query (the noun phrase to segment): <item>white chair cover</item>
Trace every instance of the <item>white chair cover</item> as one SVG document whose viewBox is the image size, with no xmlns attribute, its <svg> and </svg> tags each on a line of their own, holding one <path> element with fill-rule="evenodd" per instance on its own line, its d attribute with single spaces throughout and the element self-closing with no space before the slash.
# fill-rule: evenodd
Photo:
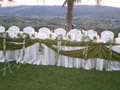
<svg viewBox="0 0 120 90">
<path fill-rule="evenodd" d="M 16 26 L 12 26 L 8 28 L 10 29 L 8 30 L 13 30 L 15 32 L 19 32 L 20 30 L 20 28 Z"/>
<path fill-rule="evenodd" d="M 95 36 L 98 40 L 99 37 L 96 31 L 92 30 L 89 30 L 85 32 L 85 36 L 89 36 L 92 41 Z"/>
<path fill-rule="evenodd" d="M 29 27 L 25 27 L 23 30 L 23 32 L 28 33 L 26 34 L 30 34 L 29 35 L 32 40 L 34 37 L 32 37 L 32 34 L 35 34 L 35 29 L 33 27 L 27 26 Z"/>
<path fill-rule="evenodd" d="M 12 27 L 6 31 L 9 33 L 10 38 L 17 38 L 18 33 L 20 32 L 18 27 L 14 27 L 16 28 L 13 27 L 14 29 L 12 29 Z"/>
<path fill-rule="evenodd" d="M 50 33 L 50 29 L 49 29 L 45 27 L 41 28 L 39 30 L 40 34 L 41 33 L 49 35 Z"/>
<path fill-rule="evenodd" d="M 27 28 L 26 26 L 23 30 L 23 32 L 30 34 L 34 33 L 35 31 L 35 29 L 29 26 Z"/>
<path fill-rule="evenodd" d="M 13 38 L 17 38 L 17 34 L 20 32 L 20 28 L 16 26 L 13 26 L 9 27 L 10 28 L 6 31 L 8 32 L 10 37 Z"/>
<path fill-rule="evenodd" d="M 118 38 L 120 38 L 120 33 L 118 33 Z"/>
<path fill-rule="evenodd" d="M 76 35 L 75 40 L 79 41 L 83 41 L 82 40 L 83 35 L 80 33 Z"/>
<path fill-rule="evenodd" d="M 112 39 L 114 39 L 114 33 L 108 30 L 104 31 L 101 33 L 102 42 L 106 43 L 107 42 Z"/>
<path fill-rule="evenodd" d="M 50 29 L 49 29 L 45 27 L 39 29 L 38 35 L 40 39 L 44 39 L 49 38 L 49 34 L 51 33 Z M 40 36 L 41 35 L 43 36 Z"/>
<path fill-rule="evenodd" d="M 77 29 L 73 29 L 71 30 L 66 34 L 72 35 L 70 34 L 77 34 L 78 32 L 78 30 Z"/>
<path fill-rule="evenodd" d="M 82 40 L 82 35 L 80 30 L 74 29 L 71 30 L 67 33 L 67 37 L 68 37 L 68 35 L 71 35 L 71 40 L 77 40 L 77 41 L 81 41 Z M 67 38 L 67 39 L 69 39 Z"/>
<path fill-rule="evenodd" d="M 62 28 L 57 28 L 59 29 L 55 29 L 54 32 L 55 34 L 65 36 L 66 34 L 66 30 Z"/>
<path fill-rule="evenodd" d="M 37 32 L 36 38 L 43 39 L 47 39 L 49 37 L 47 35 L 39 32 L 38 34 Z"/>
<path fill-rule="evenodd" d="M 5 32 L 5 27 L 1 26 L 0 27 L 0 32 Z"/>
<path fill-rule="evenodd" d="M 115 39 L 117 44 L 120 44 L 120 33 L 118 33 L 118 38 Z"/>
<path fill-rule="evenodd" d="M 116 44 L 120 44 L 120 38 L 115 38 L 115 42 Z"/>
</svg>

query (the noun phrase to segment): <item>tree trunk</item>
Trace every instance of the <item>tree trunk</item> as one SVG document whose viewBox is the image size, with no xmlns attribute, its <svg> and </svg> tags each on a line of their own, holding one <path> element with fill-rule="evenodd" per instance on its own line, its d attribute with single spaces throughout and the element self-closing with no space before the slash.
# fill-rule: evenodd
<svg viewBox="0 0 120 90">
<path fill-rule="evenodd" d="M 74 0 L 68 0 L 67 5 L 67 24 L 66 31 L 68 31 L 72 29 L 72 25 L 73 13 Z"/>
</svg>

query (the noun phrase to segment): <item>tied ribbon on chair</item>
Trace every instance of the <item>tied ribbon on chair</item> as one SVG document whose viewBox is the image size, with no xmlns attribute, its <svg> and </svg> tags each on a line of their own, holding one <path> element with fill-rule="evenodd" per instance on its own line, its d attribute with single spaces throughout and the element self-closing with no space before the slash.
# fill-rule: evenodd
<svg viewBox="0 0 120 90">
<path fill-rule="evenodd" d="M 56 38 L 57 42 L 57 61 L 56 66 L 58 63 L 59 57 L 61 49 L 61 46 L 63 38 L 62 35 L 58 35 Z"/>
<path fill-rule="evenodd" d="M 72 38 L 71 35 L 67 35 L 68 39 L 69 42 Z"/>
<path fill-rule="evenodd" d="M 115 41 L 111 39 L 108 41 L 109 45 L 109 49 L 110 55 L 108 64 L 108 68 L 109 68 L 112 60 L 112 43 L 113 45 Z"/>
<path fill-rule="evenodd" d="M 18 39 L 22 39 L 22 34 L 20 33 L 18 33 L 17 36 Z"/>
<path fill-rule="evenodd" d="M 22 50 L 23 54 L 22 59 L 24 63 L 25 50 L 26 39 L 28 38 L 28 34 L 27 36 L 25 33 L 23 33 L 21 38 L 23 39 L 23 45 Z M 17 63 L 19 63 L 18 66 L 17 65 L 13 65 L 15 66 L 18 68 L 20 68 L 20 62 Z"/>
<path fill-rule="evenodd" d="M 97 37 L 95 35 L 93 38 L 93 42 L 96 42 L 97 41 Z"/>
<path fill-rule="evenodd" d="M 10 67 L 10 65 L 6 58 L 6 43 L 7 33 L 6 32 L 2 33 L 3 43 L 3 47 L 4 59 L 4 68 L 0 71 L 4 71 L 3 74 L 4 77 L 6 74 L 6 69 L 8 68 L 11 74 L 12 72 L 12 71 Z"/>
<path fill-rule="evenodd" d="M 83 36 L 84 47 L 85 47 L 83 51 L 83 55 L 85 58 L 86 60 L 87 58 L 88 50 L 88 46 L 90 41 L 90 37 L 88 36 L 84 37 Z"/>
<path fill-rule="evenodd" d="M 23 61 L 24 63 L 25 52 L 25 48 L 26 40 L 28 37 L 25 33 L 22 35 L 23 39 L 23 49 L 22 47 L 23 53 Z"/>
<path fill-rule="evenodd" d="M 86 60 L 87 60 L 88 53 L 88 46 L 90 41 L 90 37 L 88 36 L 85 37 L 84 36 L 82 41 L 84 42 L 84 47 L 85 47 L 83 51 L 83 55 L 85 59 Z M 85 68 L 85 66 L 87 62 L 88 61 L 85 62 L 84 66 Z"/>
<path fill-rule="evenodd" d="M 53 37 L 51 32 L 49 35 L 49 39 L 52 40 L 52 36 Z"/>
</svg>

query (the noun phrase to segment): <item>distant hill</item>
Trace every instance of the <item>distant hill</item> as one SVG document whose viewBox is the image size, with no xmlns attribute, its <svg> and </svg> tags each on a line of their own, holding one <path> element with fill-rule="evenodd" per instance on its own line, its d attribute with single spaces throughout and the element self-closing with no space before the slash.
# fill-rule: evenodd
<svg viewBox="0 0 120 90">
<path fill-rule="evenodd" d="M 5 15 L 5 16 L 9 15 L 26 16 L 34 16 L 32 15 L 39 16 L 66 16 L 67 7 L 66 9 L 66 7 L 62 8 L 61 6 L 16 6 L 14 7 L 1 7 L 0 10 L 0 15 Z M 120 16 L 120 8 L 111 7 L 101 6 L 100 7 L 96 6 L 82 5 L 80 6 L 75 6 L 74 9 L 74 16 L 86 16 L 101 17 L 105 16 L 104 17 L 108 16 L 107 17 L 109 16 L 110 17 Z"/>
</svg>

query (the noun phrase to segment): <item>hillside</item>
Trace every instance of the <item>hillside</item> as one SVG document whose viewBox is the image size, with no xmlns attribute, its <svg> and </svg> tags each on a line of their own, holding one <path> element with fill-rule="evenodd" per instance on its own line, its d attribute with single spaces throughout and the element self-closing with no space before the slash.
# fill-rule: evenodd
<svg viewBox="0 0 120 90">
<path fill-rule="evenodd" d="M 8 16 L 10 15 L 15 16 L 13 15 L 18 16 L 34 16 L 32 15 L 39 16 L 66 16 L 66 12 L 67 8 L 66 7 L 62 8 L 61 6 L 16 6 L 14 7 L 4 7 L 0 8 L 0 16 L 3 15 Z M 103 6 L 97 7 L 99 6 L 92 6 L 83 5 L 79 6 L 75 6 L 74 9 L 74 16 L 84 16 L 99 17 L 113 17 L 120 16 L 120 8 L 110 7 Z"/>
</svg>

